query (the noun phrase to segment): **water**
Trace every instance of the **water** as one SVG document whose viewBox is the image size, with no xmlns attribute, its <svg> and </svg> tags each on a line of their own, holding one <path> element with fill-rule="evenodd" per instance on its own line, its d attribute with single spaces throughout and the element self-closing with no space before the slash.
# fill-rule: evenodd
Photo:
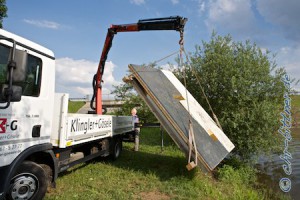
<svg viewBox="0 0 300 200">
<path fill-rule="evenodd" d="M 289 145 L 288 149 L 291 153 L 293 158 L 291 159 L 292 167 L 292 174 L 289 176 L 284 173 L 282 166 L 285 162 L 279 158 L 279 155 L 275 154 L 268 158 L 260 158 L 259 162 L 258 167 L 263 173 L 259 177 L 259 182 L 266 184 L 268 187 L 273 189 L 277 191 L 281 191 L 279 187 L 279 182 L 281 178 L 286 177 L 290 179 L 292 183 L 292 188 L 288 193 L 292 198 L 292 199 L 296 200 L 300 199 L 300 128 L 291 128 L 293 138 Z M 282 152 L 284 149 L 284 143 L 282 140 Z"/>
</svg>

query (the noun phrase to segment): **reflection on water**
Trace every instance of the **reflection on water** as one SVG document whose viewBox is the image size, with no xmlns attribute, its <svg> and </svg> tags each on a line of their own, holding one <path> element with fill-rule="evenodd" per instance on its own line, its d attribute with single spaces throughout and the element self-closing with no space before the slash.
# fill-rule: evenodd
<svg viewBox="0 0 300 200">
<path fill-rule="evenodd" d="M 292 130 L 291 128 L 293 140 L 289 143 L 289 151 L 291 152 L 292 156 L 293 157 L 291 161 L 292 165 L 292 174 L 288 177 L 284 172 L 282 166 L 283 163 L 284 165 L 284 161 L 279 158 L 279 155 L 272 155 L 271 157 L 267 158 L 260 158 L 258 166 L 259 169 L 264 172 L 264 173 L 260 175 L 259 180 L 260 182 L 264 183 L 269 186 L 269 187 L 278 191 L 281 191 L 279 187 L 279 182 L 281 178 L 286 177 L 291 179 L 292 183 L 292 188 L 290 192 L 288 193 L 291 195 L 292 199 L 300 199 L 300 128 L 293 128 Z M 284 148 L 284 143 L 282 143 L 282 151 Z"/>
</svg>

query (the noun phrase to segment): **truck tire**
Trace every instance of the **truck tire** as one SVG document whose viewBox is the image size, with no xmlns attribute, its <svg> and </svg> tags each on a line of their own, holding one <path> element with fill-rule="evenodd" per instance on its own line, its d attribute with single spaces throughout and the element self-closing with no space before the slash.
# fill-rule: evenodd
<svg viewBox="0 0 300 200">
<path fill-rule="evenodd" d="M 6 196 L 7 199 L 12 200 L 18 199 L 18 200 L 22 199 L 33 200 L 42 200 L 45 195 L 47 190 L 48 182 L 48 178 L 45 172 L 41 166 L 31 161 L 24 161 L 19 167 L 16 172 L 10 183 L 10 187 Z"/>
<path fill-rule="evenodd" d="M 112 144 L 111 148 L 110 157 L 113 159 L 111 160 L 115 160 L 120 156 L 122 149 L 122 140 L 119 138 L 113 138 L 112 140 Z"/>
<path fill-rule="evenodd" d="M 53 184 L 52 180 L 53 182 L 53 171 L 49 165 L 45 164 L 39 164 L 43 169 L 46 175 L 48 183 L 47 181 L 47 192 L 50 192 L 50 190 L 53 185 L 52 182 Z"/>
</svg>

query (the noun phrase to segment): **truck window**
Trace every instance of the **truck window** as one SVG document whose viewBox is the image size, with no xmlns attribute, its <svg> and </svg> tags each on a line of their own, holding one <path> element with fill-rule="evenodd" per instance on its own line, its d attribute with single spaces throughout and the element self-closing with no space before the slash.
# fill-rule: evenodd
<svg viewBox="0 0 300 200">
<path fill-rule="evenodd" d="M 7 66 L 9 58 L 10 50 L 10 48 L 6 46 L 2 45 L 0 45 L 0 85 L 2 88 L 2 84 L 6 83 L 7 73 Z"/>
<path fill-rule="evenodd" d="M 39 96 L 40 92 L 41 79 L 42 61 L 40 58 L 33 56 L 29 54 L 28 56 L 27 65 L 27 74 L 25 82 L 20 85 L 23 89 L 23 95 L 26 96 L 32 96 L 36 97 Z"/>
<path fill-rule="evenodd" d="M 16 82 L 12 84 L 20 86 L 22 87 L 22 95 L 25 96 L 29 96 L 38 97 L 40 93 L 42 65 L 42 60 L 39 58 L 32 55 L 28 54 L 27 66 L 26 79 L 24 82 Z M 11 48 L 1 44 L 0 47 L 0 86 L 1 88 L 2 84 L 7 83 L 7 65 L 9 61 L 10 50 Z"/>
</svg>

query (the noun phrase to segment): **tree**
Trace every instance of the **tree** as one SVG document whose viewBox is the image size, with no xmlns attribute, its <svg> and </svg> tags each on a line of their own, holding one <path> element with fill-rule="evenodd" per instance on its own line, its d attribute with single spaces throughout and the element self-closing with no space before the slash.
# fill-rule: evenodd
<svg viewBox="0 0 300 200">
<path fill-rule="evenodd" d="M 7 17 L 7 11 L 6 0 L 0 0 L 0 28 L 3 28 L 2 22 L 3 24 L 3 18 Z"/>
<path fill-rule="evenodd" d="M 141 98 L 139 95 L 137 95 L 132 86 L 127 83 L 122 84 L 117 86 L 114 86 L 115 89 L 113 90 L 112 94 L 116 94 L 115 95 L 116 100 L 124 101 L 124 103 L 120 109 L 114 114 L 119 115 L 130 115 L 131 111 L 132 108 L 136 107 L 138 111 L 137 115 L 138 114 L 140 122 L 147 123 L 152 122 L 156 122 L 157 120 L 150 109 L 149 108 Z"/>
<path fill-rule="evenodd" d="M 286 72 L 283 68 L 277 67 L 276 62 L 269 52 L 263 53 L 260 47 L 248 41 L 244 42 L 237 42 L 233 41 L 230 35 L 223 37 L 217 35 L 213 32 L 210 42 L 202 42 L 202 46 L 197 45 L 195 52 L 189 55 L 191 62 L 191 67 L 186 69 L 187 88 L 209 114 L 208 105 L 197 83 L 197 76 L 202 85 L 211 105 L 221 124 L 224 132 L 236 146 L 232 154 L 244 161 L 249 161 L 253 155 L 269 152 L 274 149 L 279 140 L 279 135 L 277 131 L 279 127 L 279 113 L 283 106 L 283 95 L 285 90 L 284 85 L 281 79 Z M 179 78 L 183 80 L 182 73 L 176 72 Z"/>
</svg>

